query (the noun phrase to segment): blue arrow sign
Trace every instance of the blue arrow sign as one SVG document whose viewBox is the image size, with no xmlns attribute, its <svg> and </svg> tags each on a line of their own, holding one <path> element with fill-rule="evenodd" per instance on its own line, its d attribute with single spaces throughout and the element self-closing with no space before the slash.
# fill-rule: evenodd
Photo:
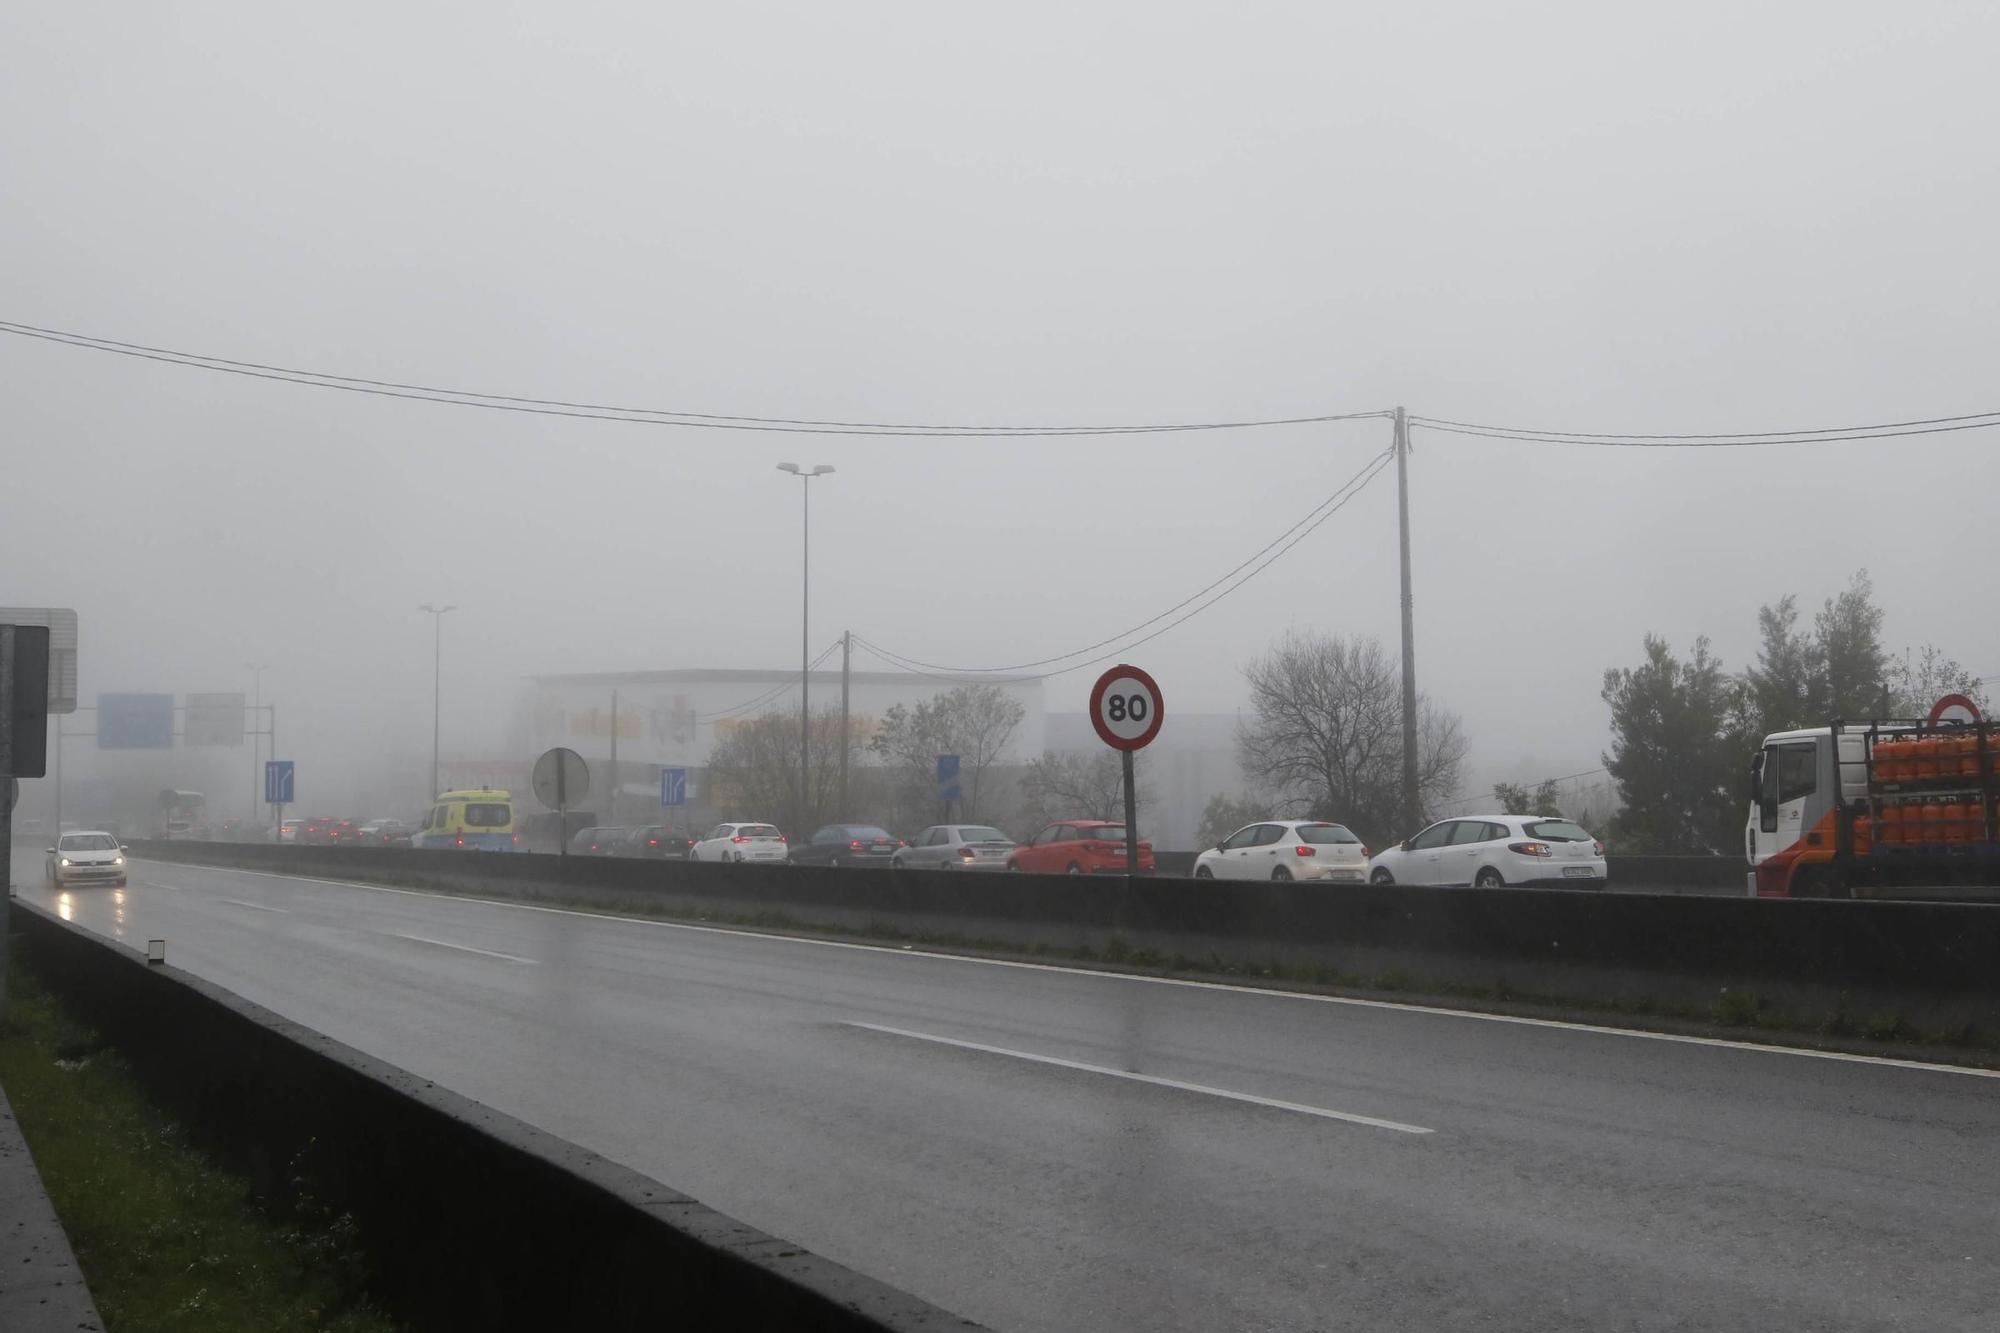
<svg viewBox="0 0 2000 1333">
<path fill-rule="evenodd" d="M 945 801 L 962 801 L 960 779 L 960 755 L 938 755 L 937 760 L 937 786 L 939 799 Z"/>
<path fill-rule="evenodd" d="M 294 761 L 286 760 L 282 761 L 272 760 L 265 763 L 265 790 L 264 799 L 267 804 L 281 805 L 294 803 L 294 787 L 295 768 Z"/>
<path fill-rule="evenodd" d="M 661 792 L 660 803 L 662 807 L 678 807 L 687 805 L 687 771 L 683 768 L 662 768 L 661 773 Z"/>
</svg>

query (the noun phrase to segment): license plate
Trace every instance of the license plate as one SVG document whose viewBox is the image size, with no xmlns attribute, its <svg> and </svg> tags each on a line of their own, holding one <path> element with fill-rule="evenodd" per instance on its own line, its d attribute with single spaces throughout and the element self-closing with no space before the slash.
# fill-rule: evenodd
<svg viewBox="0 0 2000 1333">
<path fill-rule="evenodd" d="M 1572 878 L 1597 878 L 1593 868 L 1585 866 L 1564 867 L 1564 876 Z"/>
</svg>

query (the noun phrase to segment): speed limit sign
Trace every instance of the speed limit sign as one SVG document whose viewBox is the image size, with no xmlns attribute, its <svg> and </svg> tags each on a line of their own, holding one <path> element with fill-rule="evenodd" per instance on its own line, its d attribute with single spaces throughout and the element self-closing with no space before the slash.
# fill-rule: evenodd
<svg viewBox="0 0 2000 1333">
<path fill-rule="evenodd" d="M 1148 673 L 1134 666 L 1121 664 L 1108 669 L 1096 682 L 1090 698 L 1090 716 L 1098 735 L 1110 747 L 1128 752 L 1144 748 L 1157 737 L 1163 718 L 1163 703 L 1158 685 Z"/>
</svg>

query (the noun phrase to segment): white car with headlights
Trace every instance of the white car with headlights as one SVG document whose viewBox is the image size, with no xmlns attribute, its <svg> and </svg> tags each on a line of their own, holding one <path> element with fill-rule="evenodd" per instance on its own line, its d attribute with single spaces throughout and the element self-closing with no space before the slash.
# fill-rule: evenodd
<svg viewBox="0 0 2000 1333">
<path fill-rule="evenodd" d="M 124 886 L 127 881 L 126 857 L 115 836 L 105 831 L 80 831 L 61 834 L 55 846 L 47 849 L 46 867 L 48 879 L 58 887 L 91 883 Z"/>
<path fill-rule="evenodd" d="M 1386 849 L 1374 858 L 1370 882 L 1385 884 L 1495 888 L 1529 886 L 1603 889 L 1608 879 L 1604 845 L 1574 822 L 1557 816 L 1467 815 L 1435 823 L 1397 847 Z"/>
<path fill-rule="evenodd" d="M 787 840 L 776 826 L 766 823 L 731 822 L 718 825 L 688 850 L 687 859 L 696 861 L 741 863 L 746 862 L 788 862 L 789 852 Z"/>
<path fill-rule="evenodd" d="M 1193 872 L 1196 879 L 1304 880 L 1361 884 L 1367 880 L 1370 863 L 1369 849 L 1346 826 L 1325 821 L 1271 820 L 1245 826 L 1196 857 Z"/>
</svg>

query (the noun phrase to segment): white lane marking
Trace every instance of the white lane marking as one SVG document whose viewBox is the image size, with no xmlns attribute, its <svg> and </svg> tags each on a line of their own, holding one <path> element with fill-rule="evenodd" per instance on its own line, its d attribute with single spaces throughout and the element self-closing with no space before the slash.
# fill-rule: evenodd
<svg viewBox="0 0 2000 1333">
<path fill-rule="evenodd" d="M 1095 1074 L 1345 1122 L 1416 1135 L 1432 1134 L 1432 1129 L 1367 1116 L 1281 1100 L 1163 1077 L 948 1037 L 863 1022 L 845 1022 L 843 1026 Z"/>
<path fill-rule="evenodd" d="M 155 880 L 144 880 L 140 883 L 145 887 L 158 888 L 178 892 L 182 891 L 182 886 Z"/>
<path fill-rule="evenodd" d="M 494 951 L 418 935 L 392 931 L 380 931 L 376 933 L 396 938 L 523 964 L 537 964 L 538 960 L 531 958 L 498 951 Z"/>
<path fill-rule="evenodd" d="M 334 886 L 393 895 L 476 904 L 494 908 L 562 915 L 675 930 L 755 938 L 808 946 L 876 952 L 901 957 L 917 957 L 994 967 L 1038 971 L 1153 985 L 1187 987 L 1213 992 L 1229 992 L 1294 1001 L 1379 1009 L 1757 1053 L 1878 1066 L 1903 1071 L 1918 1071 L 2000 1079 L 2000 1069 L 1917 1061 L 1880 1056 L 1613 1027 L 1585 1023 L 1391 1001 L 1293 991 L 1223 982 L 1154 976 L 906 948 L 772 933 L 717 925 L 702 925 L 460 895 L 444 894 L 348 881 L 219 867 L 199 866 L 203 870 Z"/>
<path fill-rule="evenodd" d="M 219 898 L 215 901 L 254 910 L 275 913 L 287 914 L 291 910 L 255 902 L 225 898 Z"/>
</svg>

